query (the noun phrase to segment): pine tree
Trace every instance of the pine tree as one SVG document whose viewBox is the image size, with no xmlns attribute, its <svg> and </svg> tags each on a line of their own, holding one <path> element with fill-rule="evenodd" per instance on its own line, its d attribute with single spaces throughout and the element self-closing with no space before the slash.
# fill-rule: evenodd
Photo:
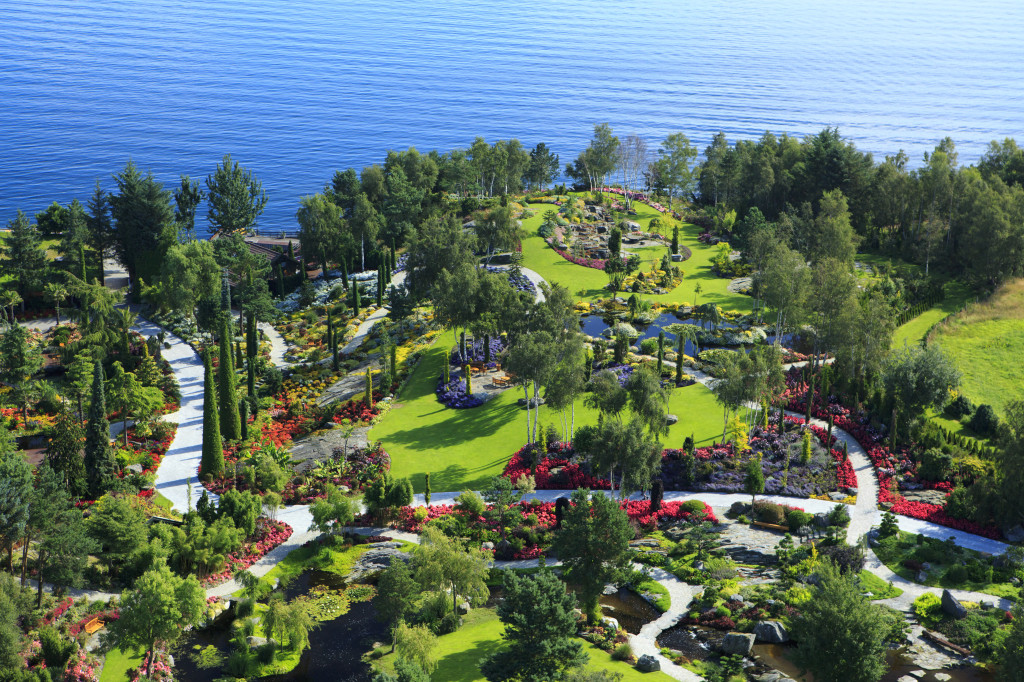
<svg viewBox="0 0 1024 682">
<path fill-rule="evenodd" d="M 230 323 L 226 318 L 222 325 L 219 349 L 219 363 L 217 380 L 219 413 L 221 435 L 224 440 L 231 441 L 239 440 L 241 433 L 240 419 L 237 404 L 237 380 L 232 355 L 231 339 L 229 335 Z"/>
<path fill-rule="evenodd" d="M 240 368 L 244 367 L 244 357 L 242 352 L 241 343 L 240 341 L 235 341 L 235 367 Z"/>
<path fill-rule="evenodd" d="M 93 499 L 98 499 L 108 490 L 113 481 L 115 469 L 115 462 L 110 445 L 110 427 L 107 419 L 103 367 L 98 361 L 94 366 L 93 382 L 86 434 L 84 463 L 88 494 Z"/>
<path fill-rule="evenodd" d="M 359 288 L 358 283 L 353 283 L 353 317 L 358 317 L 360 310 L 360 292 Z"/>
<path fill-rule="evenodd" d="M 372 397 L 373 387 L 372 371 L 368 366 L 366 373 L 366 388 L 364 400 L 367 407 L 372 408 L 373 406 L 373 395 Z"/>
<path fill-rule="evenodd" d="M 87 492 L 85 467 L 82 454 L 85 435 L 79 423 L 68 409 L 61 409 L 55 421 L 52 436 L 49 440 L 46 453 L 46 461 L 53 470 L 61 476 L 65 491 L 78 498 Z"/>
<path fill-rule="evenodd" d="M 22 311 L 30 292 L 38 290 L 42 284 L 42 278 L 46 270 L 47 262 L 39 231 L 19 209 L 15 218 L 8 222 L 9 235 L 0 249 L 3 256 L 3 264 L 5 273 L 12 275 L 15 281 L 16 290 L 22 299 Z"/>
<path fill-rule="evenodd" d="M 152 387 L 158 386 L 162 376 L 156 362 L 150 354 L 148 344 L 143 344 L 142 348 L 143 352 L 143 356 L 139 366 L 135 373 L 142 385 Z"/>
<path fill-rule="evenodd" d="M 217 402 L 217 396 L 214 386 L 214 377 L 208 350 L 203 356 L 205 370 L 204 387 L 203 437 L 202 453 L 200 469 L 204 477 L 208 475 L 213 478 L 218 478 L 223 475 L 224 465 L 219 416 Z"/>
<path fill-rule="evenodd" d="M 241 439 L 244 441 L 248 440 L 248 401 L 242 398 L 239 402 L 239 407 L 241 430 Z"/>
</svg>

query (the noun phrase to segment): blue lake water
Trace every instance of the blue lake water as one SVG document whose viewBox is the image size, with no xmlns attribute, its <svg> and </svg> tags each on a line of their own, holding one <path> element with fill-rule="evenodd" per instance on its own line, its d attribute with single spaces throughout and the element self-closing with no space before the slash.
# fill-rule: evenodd
<svg viewBox="0 0 1024 682">
<path fill-rule="evenodd" d="M 378 162 L 389 148 L 447 149 L 468 145 L 477 134 L 490 140 L 518 136 L 528 147 L 543 140 L 568 162 L 585 145 L 594 123 L 608 121 L 620 136 L 636 132 L 656 143 L 671 131 L 685 131 L 702 149 L 719 128 L 733 138 L 758 136 L 766 129 L 803 136 L 833 124 L 862 148 L 883 155 L 906 149 L 914 163 L 947 133 L 959 144 L 961 161 L 975 161 L 991 139 L 1024 135 L 1024 45 L 1017 34 L 1024 23 L 1024 3 L 1014 0 L 983 2 L 868 0 L 854 3 L 670 0 L 477 2 L 265 0 L 194 3 L 123 0 L 12 0 L 0 4 L 0 221 L 6 221 L 17 207 L 35 213 L 53 200 L 85 199 L 97 178 L 107 187 L 128 158 L 170 184 L 181 174 L 205 177 L 227 151 L 261 177 L 270 199 L 261 227 L 291 229 L 298 197 L 318 191 L 336 169 Z"/>
</svg>

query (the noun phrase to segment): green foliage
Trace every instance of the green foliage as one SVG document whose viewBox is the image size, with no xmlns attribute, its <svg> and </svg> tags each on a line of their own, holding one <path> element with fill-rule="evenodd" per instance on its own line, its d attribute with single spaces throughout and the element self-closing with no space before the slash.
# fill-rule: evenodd
<svg viewBox="0 0 1024 682">
<path fill-rule="evenodd" d="M 977 433 L 983 436 L 991 436 L 995 434 L 999 424 L 999 419 L 991 405 L 985 404 L 981 404 L 976 410 L 970 421 L 970 428 Z"/>
<path fill-rule="evenodd" d="M 842 680 L 852 682 L 873 682 L 881 678 L 886 669 L 885 656 L 888 626 L 881 610 L 869 603 L 861 594 L 854 575 L 844 575 L 828 562 L 823 562 L 818 571 L 820 582 L 814 591 L 814 597 L 802 607 L 801 615 L 793 621 L 793 629 L 798 645 L 793 658 L 803 670 L 810 672 L 819 680 Z"/>
<path fill-rule="evenodd" d="M 465 550 L 455 541 L 448 538 L 437 529 L 428 525 L 422 532 L 420 546 L 412 557 L 412 567 L 417 581 L 424 589 L 441 592 L 447 590 L 451 596 L 452 610 L 456 608 L 460 595 L 477 604 L 484 602 L 489 594 L 486 584 L 488 572 L 488 557 L 478 550 Z"/>
<path fill-rule="evenodd" d="M 122 651 L 138 645 L 153 651 L 157 641 L 172 643 L 180 637 L 186 626 L 196 624 L 205 611 L 206 602 L 204 593 L 195 577 L 180 578 L 172 574 L 167 566 L 158 566 L 139 577 L 131 589 L 122 593 L 120 604 L 120 617 L 108 625 L 112 637 Z"/>
<path fill-rule="evenodd" d="M 206 178 L 207 194 L 209 202 L 208 219 L 211 226 L 216 232 L 224 233 L 247 232 L 254 227 L 266 204 L 267 198 L 260 181 L 253 176 L 251 172 L 232 161 L 231 154 L 226 154 L 213 173 Z"/>
<path fill-rule="evenodd" d="M 262 510 L 262 505 L 260 497 L 248 491 L 240 491 L 232 488 L 221 495 L 218 507 L 218 516 L 231 518 L 236 527 L 244 532 L 246 538 L 250 536 L 255 532 L 256 522 Z"/>
<path fill-rule="evenodd" d="M 208 350 L 202 354 L 205 368 L 204 381 L 203 434 L 202 451 L 199 472 L 202 477 L 220 478 L 224 472 L 223 450 L 220 427 L 220 419 L 212 367 Z"/>
<path fill-rule="evenodd" d="M 881 524 L 879 527 L 879 536 L 883 538 L 891 537 L 897 535 L 899 531 L 895 515 L 890 512 L 883 513 Z"/>
<path fill-rule="evenodd" d="M 126 498 L 105 494 L 93 508 L 88 521 L 88 532 L 95 539 L 102 549 L 99 558 L 116 575 L 128 564 L 129 560 L 138 549 L 146 544 L 148 535 L 145 515 Z"/>
<path fill-rule="evenodd" d="M 505 598 L 498 607 L 498 614 L 505 626 L 503 638 L 509 646 L 481 660 L 481 669 L 488 680 L 535 680 L 539 682 L 551 679 L 558 679 L 568 670 L 583 665 L 588 659 L 576 637 L 577 623 L 573 611 L 576 605 L 576 599 L 550 570 L 544 568 L 537 575 L 519 576 L 511 570 L 504 573 Z"/>
<path fill-rule="evenodd" d="M 353 521 L 355 513 L 351 500 L 343 495 L 339 489 L 334 486 L 330 486 L 325 497 L 317 500 L 310 508 L 312 519 L 310 530 L 316 530 L 322 533 L 332 533 Z"/>
<path fill-rule="evenodd" d="M 614 500 L 600 493 L 596 493 L 591 497 L 588 489 L 577 489 L 572 496 L 573 505 L 567 512 L 554 542 L 556 553 L 563 562 L 568 579 L 579 586 L 581 602 L 589 620 L 593 622 L 597 620 L 598 599 L 605 583 L 614 581 L 627 567 L 628 542 L 633 534 L 625 513 Z"/>
</svg>

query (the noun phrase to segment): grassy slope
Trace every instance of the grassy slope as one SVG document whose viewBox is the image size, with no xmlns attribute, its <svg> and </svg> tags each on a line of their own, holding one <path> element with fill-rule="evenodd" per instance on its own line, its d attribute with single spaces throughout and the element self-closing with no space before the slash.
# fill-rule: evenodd
<svg viewBox="0 0 1024 682">
<path fill-rule="evenodd" d="M 1024 372 L 1021 367 L 1019 351 L 1024 345 L 1024 280 L 1014 280 L 1005 284 L 986 301 L 971 306 L 942 325 L 930 336 L 929 341 L 937 344 L 954 359 L 963 374 L 961 391 L 977 404 L 988 403 L 1001 413 L 1009 401 L 1024 398 Z"/>
<path fill-rule="evenodd" d="M 435 652 L 438 664 L 432 675 L 432 679 L 450 682 L 480 682 L 484 680 L 478 668 L 480 659 L 500 648 L 503 626 L 492 608 L 473 609 L 466 617 L 464 625 L 457 632 L 440 637 Z M 591 670 L 609 670 L 619 672 L 624 682 L 670 680 L 664 673 L 645 674 L 637 671 L 627 663 L 612 661 L 610 655 L 588 643 L 584 642 L 584 648 L 590 658 L 587 668 Z M 377 663 L 377 667 L 392 670 L 394 655 L 389 653 Z"/>
<path fill-rule="evenodd" d="M 500 473 L 509 459 L 526 441 L 525 411 L 517 406 L 516 401 L 522 394 L 521 389 L 511 389 L 479 407 L 466 410 L 448 409 L 436 400 L 434 389 L 442 370 L 444 345 L 452 343 L 450 335 L 445 334 L 424 356 L 394 407 L 369 434 L 370 440 L 381 440 L 392 459 L 392 474 L 398 477 L 411 477 L 416 491 L 423 492 L 425 472 L 431 472 L 431 488 L 435 491 L 455 491 L 469 488 L 478 489 L 492 476 Z M 684 438 L 693 433 L 698 443 L 706 445 L 721 435 L 722 413 L 709 390 L 698 384 L 672 391 L 670 398 L 670 412 L 679 416 L 679 422 L 670 428 L 668 437 L 662 440 L 666 447 L 681 447 Z M 576 426 L 596 423 L 596 412 L 584 407 L 581 399 L 576 408 Z M 556 412 L 541 407 L 540 425 L 561 422 Z"/>
<path fill-rule="evenodd" d="M 537 215 L 522 222 L 527 235 L 523 242 L 524 266 L 536 271 L 549 282 L 556 282 L 565 286 L 580 300 L 593 300 L 609 297 L 610 291 L 604 288 L 609 280 L 602 271 L 573 264 L 563 258 L 547 245 L 537 233 L 545 212 L 556 207 L 548 204 L 529 204 Z M 693 256 L 681 264 L 685 276 L 682 284 L 668 294 L 642 297 L 661 302 L 692 303 L 694 299 L 694 285 L 699 282 L 703 291 L 697 303 L 714 301 L 727 310 L 749 311 L 750 297 L 728 292 L 726 288 L 730 280 L 714 276 L 710 270 L 710 262 L 716 251 L 716 247 L 710 247 L 698 242 L 699 229 L 693 225 L 680 223 L 680 243 L 691 249 Z M 667 250 L 659 246 L 631 250 L 642 257 L 641 270 L 649 270 L 652 259 L 659 261 Z M 637 203 L 637 216 L 629 217 L 646 228 L 652 218 L 661 215 L 648 205 Z M 671 227 L 663 227 L 662 231 L 671 235 Z M 675 222 L 671 218 L 661 216 L 664 221 Z"/>
<path fill-rule="evenodd" d="M 972 296 L 972 292 L 965 286 L 959 282 L 951 281 L 945 284 L 945 297 L 941 302 L 896 329 L 893 336 L 892 346 L 896 348 L 920 343 L 931 328 L 945 318 L 961 309 Z"/>
</svg>

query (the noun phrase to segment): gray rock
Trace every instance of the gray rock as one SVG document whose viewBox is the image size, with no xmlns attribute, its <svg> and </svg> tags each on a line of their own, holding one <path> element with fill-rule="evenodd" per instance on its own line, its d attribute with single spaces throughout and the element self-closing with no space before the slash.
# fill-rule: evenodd
<svg viewBox="0 0 1024 682">
<path fill-rule="evenodd" d="M 728 655 L 737 654 L 744 656 L 749 656 L 755 641 L 755 636 L 751 633 L 747 633 L 729 632 L 722 640 L 719 645 L 719 650 L 723 653 Z"/>
<path fill-rule="evenodd" d="M 601 622 L 608 626 L 610 628 L 614 630 L 619 630 L 620 626 L 618 620 L 615 618 L 606 616 L 601 619 Z"/>
<path fill-rule="evenodd" d="M 674 414 L 668 414 L 666 417 L 666 423 L 670 426 L 676 424 L 679 420 L 678 416 Z"/>
<path fill-rule="evenodd" d="M 401 544 L 396 542 L 382 542 L 373 544 L 371 549 L 362 554 L 356 562 L 348 576 L 350 582 L 359 582 L 386 569 L 395 560 L 408 561 L 411 556 L 408 552 L 400 551 Z"/>
<path fill-rule="evenodd" d="M 927 582 L 928 576 L 927 572 L 922 570 L 918 572 L 915 578 L 916 582 L 923 583 Z"/>
<path fill-rule="evenodd" d="M 1003 532 L 1007 541 L 1015 543 L 1024 541 L 1024 526 L 1019 524 Z"/>
<path fill-rule="evenodd" d="M 458 605 L 456 610 L 459 615 L 466 615 L 471 611 L 471 607 L 468 601 L 461 601 Z"/>
<path fill-rule="evenodd" d="M 967 610 L 948 590 L 944 590 L 941 599 L 941 608 L 944 613 L 956 619 L 961 619 L 967 616 Z"/>
<path fill-rule="evenodd" d="M 843 501 L 847 496 L 847 494 L 843 492 L 836 491 L 828 493 L 831 500 L 839 502 Z"/>
<path fill-rule="evenodd" d="M 671 258 L 672 262 L 680 262 L 683 260 L 683 256 L 680 254 L 672 254 Z"/>
<path fill-rule="evenodd" d="M 921 679 L 925 677 L 926 673 L 924 670 L 915 670 L 910 672 L 910 675 L 914 677 L 914 678 Z"/>
<path fill-rule="evenodd" d="M 613 584 L 609 583 L 604 586 L 602 593 L 605 596 L 609 596 L 618 594 L 619 588 Z"/>
<path fill-rule="evenodd" d="M 141 464 L 133 464 L 128 466 L 126 470 L 128 474 L 141 475 L 143 471 L 143 468 Z"/>
<path fill-rule="evenodd" d="M 635 668 L 641 672 L 653 672 L 660 671 L 661 668 L 660 663 L 654 656 L 647 654 L 640 656 L 637 662 Z"/>
<path fill-rule="evenodd" d="M 778 621 L 760 621 L 753 630 L 756 640 L 768 643 L 779 644 L 788 642 L 790 638 L 786 628 Z"/>
<path fill-rule="evenodd" d="M 277 642 L 272 638 L 269 639 L 261 637 L 255 636 L 250 636 L 246 639 L 248 643 L 251 648 L 255 648 L 271 643 L 276 646 Z"/>
<path fill-rule="evenodd" d="M 495 545 L 493 542 L 487 541 L 488 542 L 483 542 L 481 545 L 481 549 L 493 551 L 495 549 Z"/>
<path fill-rule="evenodd" d="M 733 594 L 728 597 L 728 601 L 732 602 L 741 603 L 744 601 L 742 595 L 737 593 L 738 594 Z"/>
<path fill-rule="evenodd" d="M 916 682 L 917 678 L 913 677 L 910 675 L 905 675 L 898 678 L 897 682 Z"/>
<path fill-rule="evenodd" d="M 951 675 L 944 673 L 934 673 L 933 678 L 938 682 L 950 682 L 952 679 Z"/>
</svg>

